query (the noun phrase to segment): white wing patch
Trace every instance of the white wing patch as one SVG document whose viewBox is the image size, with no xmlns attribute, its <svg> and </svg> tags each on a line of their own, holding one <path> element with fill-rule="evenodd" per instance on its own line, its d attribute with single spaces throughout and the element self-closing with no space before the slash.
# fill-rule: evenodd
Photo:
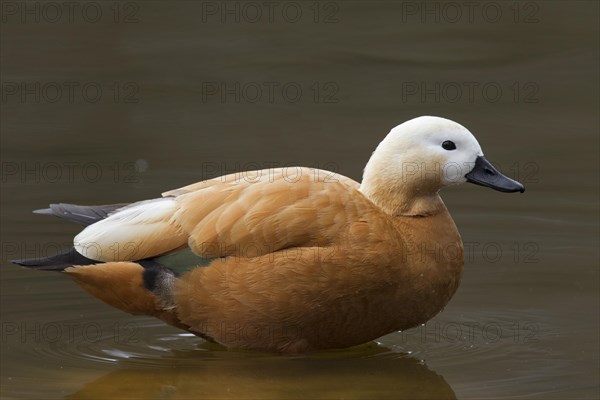
<svg viewBox="0 0 600 400">
<path fill-rule="evenodd" d="M 87 227 L 74 238 L 74 246 L 77 252 L 91 259 L 101 261 L 132 261 L 155 256 L 165 253 L 183 245 L 187 242 L 187 236 L 181 230 L 179 226 L 172 218 L 178 208 L 174 198 L 160 198 L 134 203 L 118 210 L 105 219 L 91 225 Z"/>
</svg>

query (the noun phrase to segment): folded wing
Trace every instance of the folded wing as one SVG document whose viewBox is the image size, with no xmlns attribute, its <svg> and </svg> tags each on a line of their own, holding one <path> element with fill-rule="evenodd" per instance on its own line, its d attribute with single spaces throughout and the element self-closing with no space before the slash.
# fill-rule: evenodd
<svg viewBox="0 0 600 400">
<path fill-rule="evenodd" d="M 338 234 L 342 225 L 359 218 L 361 214 L 373 209 L 371 203 L 358 192 L 358 183 L 346 177 L 322 170 L 305 168 L 281 168 L 233 174 L 201 182 L 165 193 L 163 198 L 136 203 L 119 210 L 107 218 L 88 227 L 75 238 L 75 248 L 86 257 L 103 261 L 127 261 L 158 256 L 186 246 L 199 256 L 211 258 L 235 255 L 245 257 L 252 257 L 270 253 L 281 249 L 300 246 L 321 246 L 330 245 Z"/>
</svg>

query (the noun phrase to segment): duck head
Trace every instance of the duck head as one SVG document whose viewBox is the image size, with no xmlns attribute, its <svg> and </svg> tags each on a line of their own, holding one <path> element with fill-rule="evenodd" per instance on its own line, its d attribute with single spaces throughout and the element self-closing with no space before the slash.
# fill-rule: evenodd
<svg viewBox="0 0 600 400">
<path fill-rule="evenodd" d="M 446 186 L 468 182 L 505 192 L 524 192 L 524 185 L 503 175 L 484 157 L 483 152 L 477 140 L 465 127 L 453 121 L 441 117 L 423 116 L 408 121 L 393 128 L 376 149 L 365 168 L 360 191 L 387 212 L 393 215 L 431 215 L 444 206 L 438 194 L 439 190 Z"/>
</svg>

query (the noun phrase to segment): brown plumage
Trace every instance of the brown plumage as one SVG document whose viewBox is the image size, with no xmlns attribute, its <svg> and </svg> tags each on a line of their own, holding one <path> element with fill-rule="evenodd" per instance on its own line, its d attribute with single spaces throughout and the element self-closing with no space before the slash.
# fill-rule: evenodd
<svg viewBox="0 0 600 400">
<path fill-rule="evenodd" d="M 434 117 L 422 117 L 396 127 L 380 145 L 367 165 L 362 184 L 332 172 L 306 168 L 284 168 L 229 175 L 201 182 L 164 193 L 163 198 L 129 205 L 90 225 L 75 238 L 75 249 L 88 258 L 106 263 L 71 267 L 63 270 L 93 296 L 129 313 L 152 315 L 170 324 L 230 347 L 292 353 L 357 345 L 394 331 L 414 327 L 433 317 L 446 305 L 458 287 L 463 267 L 463 247 L 457 228 L 438 194 L 440 188 L 452 183 L 444 172 L 448 163 L 483 158 L 479 145 L 467 130 L 454 122 Z M 494 182 L 489 182 L 471 165 L 459 177 L 459 182 L 466 180 L 506 191 L 521 190 L 522 186 L 498 173 Z M 188 262 L 188 271 L 177 277 L 163 264 L 164 254 L 175 254 L 189 248 L 201 261 Z M 438 146 L 449 139 L 456 143 L 457 152 L 452 154 Z"/>
</svg>

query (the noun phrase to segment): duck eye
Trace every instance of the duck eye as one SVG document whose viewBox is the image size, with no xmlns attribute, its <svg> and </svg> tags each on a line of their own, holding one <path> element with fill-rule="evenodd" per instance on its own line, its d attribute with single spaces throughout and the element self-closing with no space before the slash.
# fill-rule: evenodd
<svg viewBox="0 0 600 400">
<path fill-rule="evenodd" d="M 442 143 L 442 147 L 446 150 L 450 151 L 451 150 L 455 150 L 456 148 L 456 146 L 454 142 L 447 140 Z"/>
</svg>

